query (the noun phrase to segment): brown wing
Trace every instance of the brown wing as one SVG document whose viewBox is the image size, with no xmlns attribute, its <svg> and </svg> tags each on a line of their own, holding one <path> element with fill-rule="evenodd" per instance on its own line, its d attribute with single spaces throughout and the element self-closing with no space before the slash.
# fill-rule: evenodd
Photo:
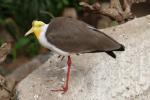
<svg viewBox="0 0 150 100">
<path fill-rule="evenodd" d="M 95 52 L 95 51 L 102 52 L 107 52 L 120 49 L 123 46 L 108 36 L 101 32 L 96 30 L 96 29 L 89 28 L 88 24 L 85 23 L 81 21 L 75 19 L 63 17 L 58 17 L 54 19 L 50 22 L 47 32 L 46 33 L 46 34 L 48 41 L 54 45 L 58 48 L 64 51 L 74 53 L 78 53 Z"/>
</svg>

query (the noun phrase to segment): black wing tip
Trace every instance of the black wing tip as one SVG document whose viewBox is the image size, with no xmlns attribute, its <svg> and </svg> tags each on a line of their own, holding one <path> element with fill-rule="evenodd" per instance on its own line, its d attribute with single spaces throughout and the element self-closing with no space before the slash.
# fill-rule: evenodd
<svg viewBox="0 0 150 100">
<path fill-rule="evenodd" d="M 106 51 L 107 54 L 113 58 L 116 59 L 116 56 L 114 52 L 112 51 Z"/>
<path fill-rule="evenodd" d="M 114 52 L 112 51 L 106 51 L 106 53 L 115 59 L 116 59 L 116 56 Z M 125 51 L 125 49 L 124 45 L 120 44 L 120 48 L 116 50 L 113 51 Z"/>
<path fill-rule="evenodd" d="M 106 53 L 115 59 L 116 59 L 116 56 L 114 52 L 112 51 L 105 51 Z M 113 51 L 125 51 L 125 46 L 121 44 L 120 43 L 120 48 L 116 50 Z"/>
</svg>

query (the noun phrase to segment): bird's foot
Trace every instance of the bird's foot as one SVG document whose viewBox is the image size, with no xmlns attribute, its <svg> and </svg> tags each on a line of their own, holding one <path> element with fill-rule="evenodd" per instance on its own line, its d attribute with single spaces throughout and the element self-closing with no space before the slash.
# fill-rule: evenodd
<svg viewBox="0 0 150 100">
<path fill-rule="evenodd" d="M 61 89 L 55 89 L 50 91 L 57 92 L 61 92 L 62 90 L 62 94 L 66 93 L 68 89 L 68 87 L 66 86 L 62 86 Z"/>
<path fill-rule="evenodd" d="M 61 59 L 61 62 L 63 60 L 65 56 L 60 55 L 59 54 L 58 59 Z"/>
</svg>

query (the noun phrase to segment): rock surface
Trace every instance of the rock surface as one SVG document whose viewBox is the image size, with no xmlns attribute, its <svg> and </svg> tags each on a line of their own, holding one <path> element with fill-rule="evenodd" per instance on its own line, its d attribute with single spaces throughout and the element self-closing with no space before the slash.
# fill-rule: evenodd
<svg viewBox="0 0 150 100">
<path fill-rule="evenodd" d="M 62 86 L 65 75 L 64 65 L 66 67 L 66 58 L 62 61 L 56 57 L 58 55 L 53 55 L 50 59 L 39 68 L 33 72 L 31 74 L 18 84 L 17 89 L 16 87 L 17 100 L 150 100 L 150 42 L 150 15 L 140 18 L 139 18 L 116 27 L 109 28 L 102 30 L 115 39 L 119 42 L 125 45 L 126 49 L 124 52 L 115 52 L 118 58 L 114 59 L 104 53 L 86 54 L 76 56 L 78 55 L 72 55 L 73 64 L 72 66 L 71 79 L 68 92 L 61 94 L 61 92 L 52 92 L 51 89 L 56 89 Z"/>
</svg>

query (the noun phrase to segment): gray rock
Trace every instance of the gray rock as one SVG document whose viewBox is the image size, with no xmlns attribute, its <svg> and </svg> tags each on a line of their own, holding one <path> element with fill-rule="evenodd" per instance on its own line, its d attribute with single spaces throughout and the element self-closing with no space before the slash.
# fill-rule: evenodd
<svg viewBox="0 0 150 100">
<path fill-rule="evenodd" d="M 126 49 L 124 52 L 115 52 L 118 58 L 114 59 L 104 53 L 86 54 L 76 56 L 78 55 L 72 55 L 73 65 L 72 64 L 71 79 L 69 89 L 65 94 L 61 94 L 61 92 L 52 92 L 51 89 L 55 89 L 61 87 L 63 80 L 65 77 L 65 72 L 63 68 L 66 64 L 66 58 L 62 61 L 56 57 L 58 55 L 53 55 L 50 59 L 39 68 L 33 72 L 27 77 L 19 83 L 16 89 L 17 99 L 20 100 L 150 100 L 150 43 L 150 15 L 145 17 L 139 18 L 116 27 L 109 28 L 102 30 L 111 36 L 119 42 L 125 45 Z"/>
</svg>

